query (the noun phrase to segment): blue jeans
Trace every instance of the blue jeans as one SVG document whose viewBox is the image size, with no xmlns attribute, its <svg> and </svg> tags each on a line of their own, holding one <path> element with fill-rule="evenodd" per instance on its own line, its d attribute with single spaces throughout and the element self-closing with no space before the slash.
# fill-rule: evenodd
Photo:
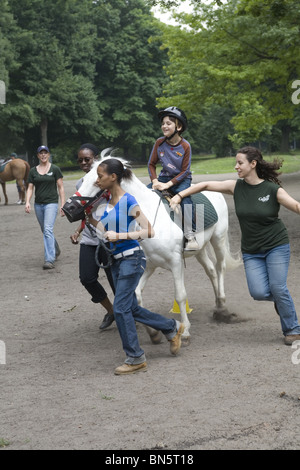
<svg viewBox="0 0 300 470">
<path fill-rule="evenodd" d="M 195 217 L 193 217 L 193 205 L 191 197 L 187 196 L 181 200 L 181 204 L 182 212 L 184 220 L 184 234 L 189 236 L 192 232 L 196 232 L 196 224 Z M 174 185 L 167 190 L 174 195 L 190 187 L 191 185 L 191 178 L 186 178 L 178 184 Z M 159 182 L 165 183 L 169 182 L 171 178 L 163 176 L 159 176 L 158 179 Z M 152 182 L 146 187 L 152 188 Z"/>
<path fill-rule="evenodd" d="M 53 263 L 55 261 L 58 245 L 53 233 L 54 225 L 57 215 L 58 207 L 58 203 L 40 204 L 35 203 L 34 207 L 37 219 L 39 223 L 43 234 L 44 246 L 44 256 L 45 262 L 49 262 Z"/>
<path fill-rule="evenodd" d="M 177 334 L 177 322 L 173 319 L 168 319 L 161 315 L 150 311 L 138 305 L 135 290 L 146 266 L 146 261 L 144 253 L 140 250 L 135 252 L 133 255 L 114 260 L 111 269 L 115 287 L 115 295 L 113 307 L 116 322 L 122 342 L 123 348 L 126 355 L 125 363 L 130 364 L 139 364 L 145 361 L 145 355 L 139 344 L 135 323 L 137 321 L 162 332 L 170 340 Z"/>
<path fill-rule="evenodd" d="M 290 256 L 290 244 L 284 244 L 263 252 L 254 254 L 243 253 L 243 258 L 246 276 L 250 295 L 256 300 L 263 300 L 275 302 L 279 313 L 282 330 L 284 335 L 300 334 L 300 328 L 297 317 L 293 300 L 287 287 L 287 279 Z"/>
</svg>

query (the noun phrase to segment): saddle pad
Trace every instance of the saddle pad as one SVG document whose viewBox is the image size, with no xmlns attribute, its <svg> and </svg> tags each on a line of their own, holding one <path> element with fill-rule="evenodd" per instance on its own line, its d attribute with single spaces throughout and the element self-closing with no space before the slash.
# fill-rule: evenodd
<svg viewBox="0 0 300 470">
<path fill-rule="evenodd" d="M 10 160 L 2 162 L 1 164 L 0 162 L 0 173 L 3 172 L 7 164 L 8 163 L 12 160 L 10 158 Z"/>
<path fill-rule="evenodd" d="M 215 224 L 218 220 L 218 216 L 214 207 L 206 196 L 200 192 L 191 196 L 193 204 L 193 209 L 196 209 L 197 219 L 199 225 L 199 222 L 203 216 L 203 206 L 204 208 L 204 222 L 203 226 L 205 230 L 206 229 L 211 226 Z M 169 211 L 171 219 L 174 221 L 174 211 Z M 168 202 L 163 196 L 163 203 L 169 206 Z M 201 225 L 202 227 L 202 222 Z"/>
</svg>

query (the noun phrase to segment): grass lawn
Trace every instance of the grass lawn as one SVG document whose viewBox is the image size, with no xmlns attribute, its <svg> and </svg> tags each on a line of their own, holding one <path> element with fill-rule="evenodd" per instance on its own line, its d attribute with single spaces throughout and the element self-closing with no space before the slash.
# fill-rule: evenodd
<svg viewBox="0 0 300 470">
<path fill-rule="evenodd" d="M 191 169 L 194 174 L 222 174 L 235 172 L 234 168 L 235 164 L 235 157 L 231 157 L 217 158 L 213 155 L 194 155 L 192 159 Z M 293 153 L 284 155 L 280 154 L 274 154 L 271 156 L 264 156 L 265 160 L 271 161 L 275 158 L 283 159 L 283 165 L 281 169 L 282 173 L 292 173 L 300 171 L 300 153 L 293 152 Z M 74 172 L 68 172 L 64 171 L 64 178 L 67 180 L 77 180 L 82 176 L 82 172 L 78 170 Z M 138 177 L 148 176 L 147 165 L 135 167 L 133 164 L 134 173 Z"/>
</svg>

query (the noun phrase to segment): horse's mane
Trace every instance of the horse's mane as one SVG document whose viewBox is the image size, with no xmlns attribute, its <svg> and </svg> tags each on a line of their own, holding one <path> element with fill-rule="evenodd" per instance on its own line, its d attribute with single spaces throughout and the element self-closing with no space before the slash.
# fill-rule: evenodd
<svg viewBox="0 0 300 470">
<path fill-rule="evenodd" d="M 133 182 L 137 185 L 142 192 L 145 193 L 148 198 L 153 198 L 154 201 L 158 200 L 159 198 L 158 194 L 150 189 L 133 173 L 132 168 L 131 162 L 126 159 L 120 155 L 120 149 L 111 147 L 103 150 L 100 155 L 100 159 L 92 165 L 98 165 L 103 162 L 107 159 L 111 158 L 115 158 L 121 161 L 127 171 L 125 173 L 123 177 L 121 185 L 127 190 L 130 183 Z"/>
<path fill-rule="evenodd" d="M 103 150 L 102 151 L 100 155 L 100 158 L 99 163 L 100 163 L 106 160 L 106 159 L 113 158 L 117 159 L 123 163 L 124 168 L 129 169 L 131 170 L 132 166 L 130 162 L 127 160 L 121 155 L 120 154 L 120 150 L 117 148 L 110 147 Z"/>
</svg>

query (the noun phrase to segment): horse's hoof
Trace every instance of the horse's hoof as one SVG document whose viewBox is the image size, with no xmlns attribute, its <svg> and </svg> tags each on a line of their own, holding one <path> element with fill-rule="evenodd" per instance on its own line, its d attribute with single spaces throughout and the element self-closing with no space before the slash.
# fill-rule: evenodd
<svg viewBox="0 0 300 470">
<path fill-rule="evenodd" d="M 233 313 L 231 313 L 225 308 L 221 308 L 223 309 L 216 309 L 213 314 L 213 319 L 218 322 L 228 323 L 232 323 L 236 321 L 237 319 L 237 315 Z"/>
<path fill-rule="evenodd" d="M 159 331 L 158 331 L 151 335 L 150 333 L 150 337 L 152 344 L 157 344 L 161 343 L 162 335 L 163 334 Z"/>
<path fill-rule="evenodd" d="M 190 342 L 190 336 L 182 336 L 181 339 L 181 343 L 182 347 L 186 347 L 189 346 Z"/>
</svg>

